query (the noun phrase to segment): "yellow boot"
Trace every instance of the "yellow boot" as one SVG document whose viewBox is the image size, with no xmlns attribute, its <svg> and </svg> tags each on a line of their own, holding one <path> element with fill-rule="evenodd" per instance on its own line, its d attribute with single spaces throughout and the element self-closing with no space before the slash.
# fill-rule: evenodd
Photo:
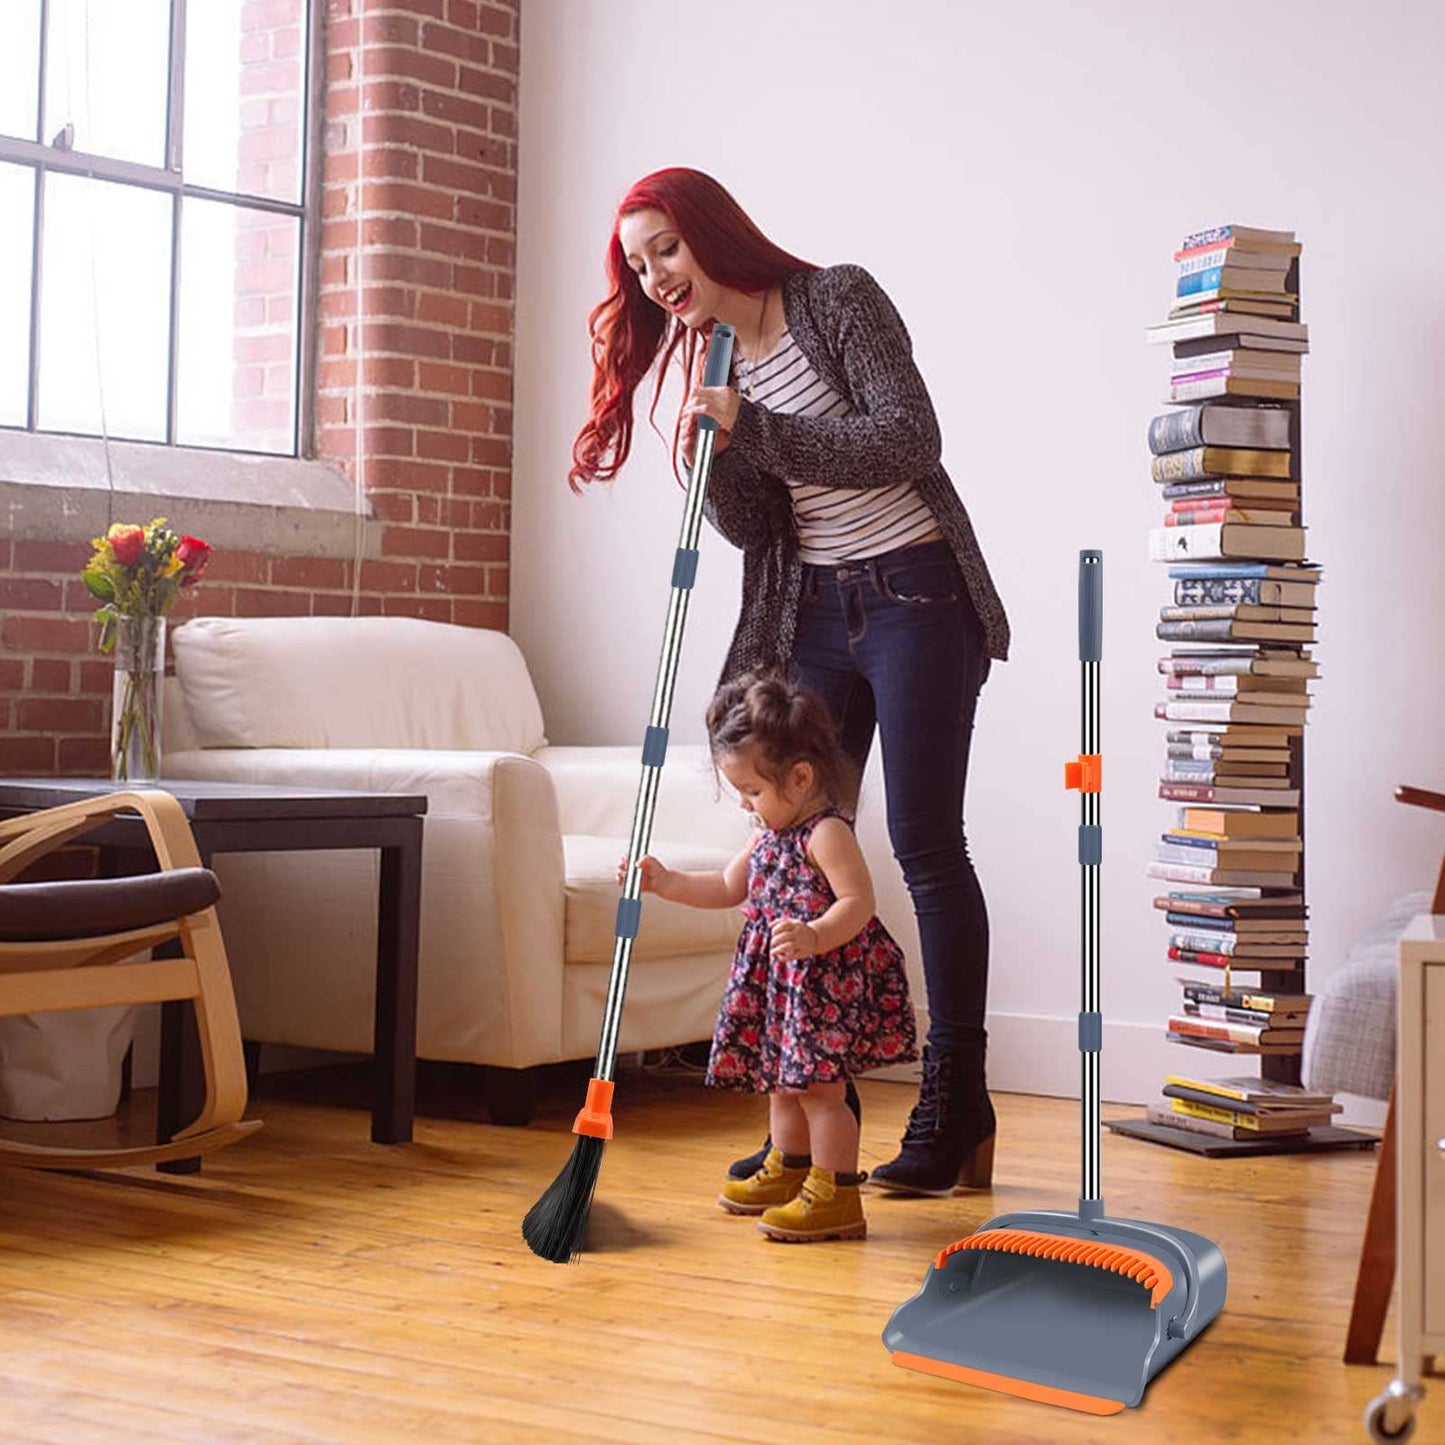
<svg viewBox="0 0 1445 1445">
<path fill-rule="evenodd" d="M 761 1232 L 774 1239 L 790 1242 L 809 1242 L 832 1239 L 860 1239 L 865 1237 L 867 1230 L 858 1183 L 839 1183 L 834 1172 L 813 1166 L 792 1202 L 764 1211 L 758 1225 Z"/>
<path fill-rule="evenodd" d="M 738 1215 L 760 1215 L 773 1206 L 785 1205 L 796 1196 L 808 1174 L 808 1167 L 787 1167 L 781 1150 L 773 1147 L 768 1152 L 761 1167 L 749 1178 L 742 1180 L 728 1180 L 717 1201 L 724 1210 Z"/>
</svg>

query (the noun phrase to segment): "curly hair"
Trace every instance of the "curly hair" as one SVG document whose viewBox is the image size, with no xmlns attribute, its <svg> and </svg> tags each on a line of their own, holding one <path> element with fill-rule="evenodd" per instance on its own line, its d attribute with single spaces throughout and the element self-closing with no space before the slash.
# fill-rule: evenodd
<svg viewBox="0 0 1445 1445">
<path fill-rule="evenodd" d="M 705 717 L 714 768 L 721 756 L 751 748 L 757 772 L 778 785 L 799 761 L 812 764 L 820 787 L 830 803 L 848 813 L 855 811 L 861 778 L 857 766 L 843 747 L 827 705 L 816 692 L 790 679 L 784 671 L 770 667 L 741 674 L 719 686 Z"/>
</svg>

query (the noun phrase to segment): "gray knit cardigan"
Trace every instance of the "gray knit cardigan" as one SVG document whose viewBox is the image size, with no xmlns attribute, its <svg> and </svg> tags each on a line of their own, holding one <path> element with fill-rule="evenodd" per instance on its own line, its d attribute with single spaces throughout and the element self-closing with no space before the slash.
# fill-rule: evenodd
<svg viewBox="0 0 1445 1445">
<path fill-rule="evenodd" d="M 895 308 L 873 278 L 860 266 L 844 265 L 789 275 L 783 283 L 784 318 L 793 337 L 820 377 L 851 404 L 851 415 L 835 418 L 810 418 L 774 413 L 743 398 L 727 449 L 715 456 L 705 514 L 719 532 L 744 553 L 741 614 L 722 674 L 724 680 L 752 667 L 787 664 L 792 657 L 802 574 L 793 510 L 784 478 L 817 485 L 856 488 L 914 481 L 954 552 L 982 627 L 987 655 L 1002 660 L 1008 655 L 1009 627 L 967 513 L 940 461 L 942 439 L 932 404 L 912 357 L 910 338 Z"/>
</svg>

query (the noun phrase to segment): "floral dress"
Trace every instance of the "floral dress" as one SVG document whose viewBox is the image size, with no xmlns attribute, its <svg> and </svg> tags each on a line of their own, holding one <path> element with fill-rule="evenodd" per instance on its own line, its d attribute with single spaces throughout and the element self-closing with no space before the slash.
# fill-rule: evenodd
<svg viewBox="0 0 1445 1445">
<path fill-rule="evenodd" d="M 814 1082 L 830 1082 L 917 1057 L 916 1027 L 901 949 L 875 915 L 849 943 L 829 952 L 786 962 L 770 956 L 770 925 L 787 918 L 813 922 L 833 904 L 836 895 L 805 852 L 814 829 L 825 817 L 842 815 L 829 808 L 784 831 L 761 830 L 749 860 L 748 895 L 742 910 L 745 920 L 721 1006 L 707 1071 L 707 1084 L 763 1092 L 805 1089 Z"/>
</svg>

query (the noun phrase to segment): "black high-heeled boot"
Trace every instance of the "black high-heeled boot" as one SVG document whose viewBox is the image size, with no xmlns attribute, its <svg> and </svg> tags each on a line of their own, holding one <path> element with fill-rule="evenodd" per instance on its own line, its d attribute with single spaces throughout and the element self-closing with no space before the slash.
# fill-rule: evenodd
<svg viewBox="0 0 1445 1445">
<path fill-rule="evenodd" d="M 746 1179 L 752 1177 L 762 1165 L 772 1144 L 770 1133 L 760 1149 L 753 1154 L 737 1160 L 730 1165 L 728 1173 L 732 1179 Z M 861 1103 L 853 1080 L 850 1076 L 846 1081 L 845 1102 L 861 1125 Z"/>
<path fill-rule="evenodd" d="M 985 1086 L 982 1051 L 936 1055 L 925 1046 L 919 1100 L 911 1112 L 898 1156 L 870 1172 L 870 1181 L 890 1190 L 920 1195 L 947 1196 L 958 1186 L 983 1189 L 991 1186 L 996 1124 L 995 1114 Z"/>
</svg>

